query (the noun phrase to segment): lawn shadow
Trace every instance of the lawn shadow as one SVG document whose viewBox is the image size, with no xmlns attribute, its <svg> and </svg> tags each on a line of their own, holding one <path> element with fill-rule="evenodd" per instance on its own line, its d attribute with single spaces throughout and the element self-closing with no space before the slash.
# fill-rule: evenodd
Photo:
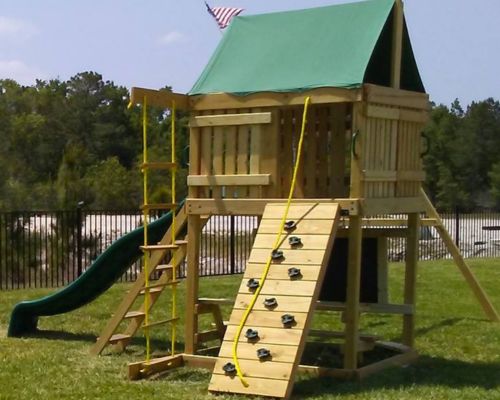
<svg viewBox="0 0 500 400">
<path fill-rule="evenodd" d="M 488 390 L 500 388 L 500 362 L 469 362 L 422 355 L 414 365 L 403 367 L 395 367 L 374 375 L 361 382 L 357 381 L 344 382 L 331 378 L 303 378 L 295 384 L 293 398 L 299 399 L 316 396 L 323 394 L 333 394 L 337 395 L 348 394 L 359 394 L 384 389 L 393 389 L 397 391 L 411 388 L 419 385 L 432 386 L 445 386 L 456 389 L 469 387 Z"/>
<path fill-rule="evenodd" d="M 97 337 L 95 334 L 89 333 L 74 333 L 65 331 L 53 330 L 36 330 L 38 331 L 22 336 L 28 338 L 45 339 L 54 340 L 75 341 L 88 342 L 92 343 L 96 341 Z"/>
</svg>

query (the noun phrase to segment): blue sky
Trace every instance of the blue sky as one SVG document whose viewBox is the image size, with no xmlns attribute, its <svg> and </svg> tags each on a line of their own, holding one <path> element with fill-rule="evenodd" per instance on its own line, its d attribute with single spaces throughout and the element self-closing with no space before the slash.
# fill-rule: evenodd
<svg viewBox="0 0 500 400">
<path fill-rule="evenodd" d="M 178 92 L 189 91 L 220 39 L 221 34 L 206 10 L 202 0 L 86 0 L 0 0 L 0 78 L 12 78 L 23 84 L 32 84 L 35 78 L 49 79 L 54 78 L 66 79 L 79 72 L 90 70 L 102 73 L 105 79 L 128 87 L 139 86 L 154 88 L 170 85 Z M 456 97 L 464 104 L 490 97 L 500 98 L 500 0 L 405 0 L 405 12 L 416 57 L 426 89 L 435 102 L 449 105 Z M 246 14 L 305 8 L 347 2 L 344 0 L 210 0 L 210 4 L 245 8 Z"/>
</svg>

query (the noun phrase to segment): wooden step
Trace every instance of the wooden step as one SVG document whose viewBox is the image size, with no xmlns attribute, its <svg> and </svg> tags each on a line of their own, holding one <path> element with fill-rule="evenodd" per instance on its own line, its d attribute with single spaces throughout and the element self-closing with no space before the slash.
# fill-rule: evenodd
<svg viewBox="0 0 500 400">
<path fill-rule="evenodd" d="M 111 344 L 115 344 L 124 340 L 127 340 L 131 338 L 132 337 L 131 335 L 123 334 L 113 334 L 108 341 Z"/>
<path fill-rule="evenodd" d="M 172 318 L 164 320 L 152 322 L 147 324 L 143 324 L 142 327 L 144 329 L 166 324 L 178 321 L 179 319 L 177 316 L 176 318 Z"/>
<path fill-rule="evenodd" d="M 187 245 L 188 241 L 186 240 L 177 240 L 173 243 L 176 245 L 181 246 Z"/>
<path fill-rule="evenodd" d="M 154 293 L 153 290 L 157 289 L 161 289 L 168 286 L 172 286 L 176 285 L 180 283 L 181 282 L 177 280 L 175 281 L 169 281 L 169 282 L 153 284 L 149 286 L 150 293 Z M 146 290 L 146 287 L 145 287 L 141 290 L 140 294 L 144 294 Z"/>
<path fill-rule="evenodd" d="M 159 264 L 155 269 L 155 271 L 162 271 L 171 270 L 173 269 L 173 265 L 169 264 Z"/>
<path fill-rule="evenodd" d="M 144 317 L 145 315 L 146 314 L 142 311 L 129 311 L 124 315 L 123 319 L 129 319 L 133 318 Z"/>
<path fill-rule="evenodd" d="M 176 168 L 178 165 L 177 163 L 167 162 L 146 162 L 141 164 L 141 170 L 147 170 L 145 169 L 154 170 L 168 170 Z"/>
<path fill-rule="evenodd" d="M 176 244 L 158 244 L 156 245 L 146 245 L 140 246 L 141 250 L 146 251 L 150 251 L 150 252 L 154 251 L 158 251 L 173 250 L 178 248 L 179 246 Z"/>
<path fill-rule="evenodd" d="M 176 209 L 178 205 L 177 203 L 155 203 L 153 204 L 145 204 L 141 205 L 140 209 L 143 210 L 169 210 Z"/>
</svg>

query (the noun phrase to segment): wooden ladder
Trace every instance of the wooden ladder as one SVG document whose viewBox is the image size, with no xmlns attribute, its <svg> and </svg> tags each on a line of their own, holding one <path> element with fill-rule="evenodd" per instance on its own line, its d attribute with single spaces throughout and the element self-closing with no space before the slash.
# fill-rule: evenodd
<svg viewBox="0 0 500 400">
<path fill-rule="evenodd" d="M 237 330 L 244 313 L 252 298 L 251 279 L 259 280 L 265 267 L 279 228 L 282 216 L 285 210 L 285 204 L 275 203 L 266 206 L 227 328 L 217 361 L 215 365 L 209 386 L 210 392 L 247 394 L 283 398 L 289 398 L 295 377 L 309 331 L 314 309 L 317 301 L 332 248 L 339 219 L 340 206 L 336 203 L 291 204 L 287 220 L 295 221 L 295 229 L 284 232 L 279 250 L 283 250 L 283 258 L 272 263 L 266 280 L 244 327 L 238 346 L 238 357 L 241 368 L 248 385 L 246 388 L 235 373 L 227 372 L 222 368 L 232 363 L 232 348 Z M 258 358 L 258 351 L 263 354 L 269 350 L 269 356 Z M 292 323 L 283 323 L 284 317 L 293 318 Z M 301 242 L 292 246 L 291 243 L 298 238 Z"/>
<path fill-rule="evenodd" d="M 137 298 L 144 295 L 145 277 L 143 270 L 133 285 L 120 304 L 91 349 L 91 354 L 97 355 L 101 353 L 107 345 L 111 344 L 116 345 L 120 351 L 124 350 L 138 330 L 142 327 L 145 316 L 144 304 L 137 310 L 130 311 Z M 172 276 L 173 269 L 179 267 L 183 261 L 186 255 L 186 246 L 187 242 L 183 240 L 177 240 L 172 245 L 171 240 L 171 226 L 164 235 L 161 241 L 156 245 L 148 246 L 149 250 L 147 254 L 150 258 L 150 275 L 156 272 L 162 272 L 158 280 L 150 284 L 150 295 L 149 310 L 151 310 L 165 288 L 178 284 L 179 280 L 173 281 Z M 176 237 L 184 228 L 187 221 L 185 206 L 177 213 L 175 229 Z M 115 333 L 119 326 L 124 320 L 128 320 L 129 322 L 125 330 L 121 333 Z M 161 264 L 162 260 L 169 250 L 172 254 L 169 264 Z M 171 320 L 150 322 L 149 326 L 158 325 L 171 322 Z"/>
</svg>

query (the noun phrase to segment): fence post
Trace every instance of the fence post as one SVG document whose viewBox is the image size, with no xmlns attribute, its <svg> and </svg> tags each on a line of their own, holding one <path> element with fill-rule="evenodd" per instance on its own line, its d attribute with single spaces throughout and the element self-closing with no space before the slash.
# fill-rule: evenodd
<svg viewBox="0 0 500 400">
<path fill-rule="evenodd" d="M 231 214 L 230 219 L 230 269 L 231 275 L 235 274 L 235 226 L 234 228 L 235 220 L 235 216 Z"/>
<path fill-rule="evenodd" d="M 460 248 L 459 244 L 460 240 L 460 221 L 459 206 L 455 207 L 455 243 L 458 249 L 459 248 Z"/>
<path fill-rule="evenodd" d="M 81 201 L 77 203 L 77 261 L 77 274 L 78 278 L 82 273 L 83 271 L 82 258 L 82 240 L 83 218 L 83 209 L 84 203 L 85 202 Z"/>
</svg>

